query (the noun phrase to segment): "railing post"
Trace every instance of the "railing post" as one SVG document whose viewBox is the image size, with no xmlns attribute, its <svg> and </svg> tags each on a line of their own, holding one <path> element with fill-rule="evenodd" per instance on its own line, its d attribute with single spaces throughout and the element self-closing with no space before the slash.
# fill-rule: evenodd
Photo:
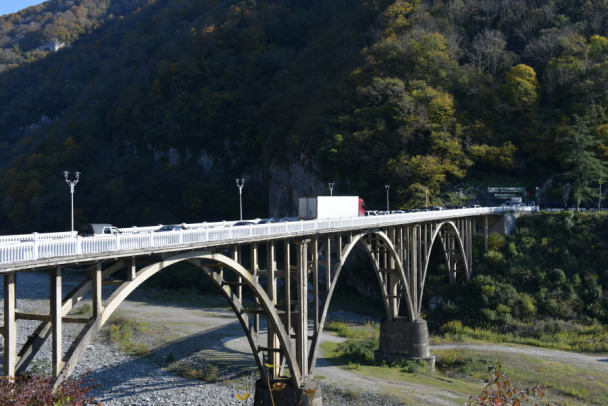
<svg viewBox="0 0 608 406">
<path fill-rule="evenodd" d="M 34 256 L 33 260 L 38 260 L 39 256 L 38 250 L 39 248 L 39 242 L 38 233 L 34 231 L 33 236 L 34 243 L 33 248 L 33 256 Z"/>
<path fill-rule="evenodd" d="M 83 251 L 82 248 L 83 238 L 79 235 L 77 235 L 76 238 L 76 254 L 81 255 Z"/>
</svg>

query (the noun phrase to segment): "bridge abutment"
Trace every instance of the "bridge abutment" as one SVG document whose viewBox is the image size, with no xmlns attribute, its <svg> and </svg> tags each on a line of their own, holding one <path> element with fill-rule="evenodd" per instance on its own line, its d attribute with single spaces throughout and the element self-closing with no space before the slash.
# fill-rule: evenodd
<svg viewBox="0 0 608 406">
<path fill-rule="evenodd" d="M 318 381 L 308 381 L 301 387 L 297 388 L 288 380 L 276 380 L 271 383 L 278 386 L 270 392 L 263 379 L 258 379 L 256 383 L 254 401 L 254 406 L 272 406 L 276 405 L 287 406 L 322 406 L 322 395 L 321 386 Z"/>
<path fill-rule="evenodd" d="M 389 363 L 398 360 L 423 360 L 427 362 L 430 368 L 434 368 L 435 362 L 435 357 L 430 355 L 430 351 L 428 331 L 426 320 L 422 319 L 411 321 L 402 317 L 398 317 L 391 320 L 382 319 L 380 329 L 379 350 L 375 352 L 375 357 L 377 361 L 385 361 Z"/>
</svg>

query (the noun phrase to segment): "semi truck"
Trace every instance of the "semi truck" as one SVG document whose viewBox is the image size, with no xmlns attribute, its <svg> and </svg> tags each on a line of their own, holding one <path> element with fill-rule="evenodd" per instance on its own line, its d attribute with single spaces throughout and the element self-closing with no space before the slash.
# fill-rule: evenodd
<svg viewBox="0 0 608 406">
<path fill-rule="evenodd" d="M 318 196 L 316 197 L 300 197 L 298 203 L 299 213 L 298 218 L 305 220 L 318 219 L 337 218 L 365 216 L 365 201 L 357 196 Z"/>
</svg>

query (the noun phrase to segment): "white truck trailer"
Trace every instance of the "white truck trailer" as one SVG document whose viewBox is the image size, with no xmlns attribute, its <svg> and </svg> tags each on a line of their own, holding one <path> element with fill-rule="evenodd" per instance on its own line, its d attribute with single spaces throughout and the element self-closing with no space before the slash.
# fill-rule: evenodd
<svg viewBox="0 0 608 406">
<path fill-rule="evenodd" d="M 365 216 L 365 201 L 357 196 L 318 196 L 316 197 L 299 197 L 299 219 L 309 220 L 314 219 L 339 218 Z"/>
</svg>

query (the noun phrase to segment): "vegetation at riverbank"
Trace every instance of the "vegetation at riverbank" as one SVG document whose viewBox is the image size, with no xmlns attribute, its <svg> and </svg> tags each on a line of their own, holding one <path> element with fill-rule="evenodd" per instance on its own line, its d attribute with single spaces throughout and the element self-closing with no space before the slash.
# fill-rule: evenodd
<svg viewBox="0 0 608 406">
<path fill-rule="evenodd" d="M 520 217 L 512 233 L 505 237 L 495 234 L 491 235 L 488 253 L 483 252 L 483 242 L 479 240 L 472 281 L 448 285 L 442 272 L 443 266 L 438 263 L 434 273 L 427 280 L 427 318 L 432 331 L 445 335 L 516 342 L 582 351 L 608 351 L 608 269 L 606 265 L 608 258 L 608 216 L 604 213 L 583 213 L 564 212 Z"/>
<path fill-rule="evenodd" d="M 420 384 L 436 388 L 437 392 L 448 391 L 458 398 L 454 402 L 461 404 L 472 394 L 481 392 L 481 384 L 487 377 L 489 366 L 496 365 L 499 361 L 505 364 L 503 372 L 521 388 L 543 384 L 547 385 L 549 391 L 548 400 L 559 404 L 578 405 L 599 405 L 608 403 L 608 373 L 550 359 L 546 359 L 541 356 L 520 354 L 506 351 L 485 351 L 482 344 L 479 349 L 472 350 L 464 348 L 452 349 L 438 349 L 431 351 L 436 358 L 436 371 L 429 371 L 425 362 L 409 361 L 402 361 L 389 364 L 374 361 L 373 353 L 378 347 L 378 332 L 375 325 L 351 323 L 340 321 L 327 324 L 330 331 L 339 331 L 344 337 L 365 337 L 363 338 L 350 338 L 343 343 L 327 342 L 322 343 L 324 357 L 334 364 L 358 373 L 383 378 L 388 381 Z M 403 394 L 393 393 L 405 401 Z"/>
</svg>

